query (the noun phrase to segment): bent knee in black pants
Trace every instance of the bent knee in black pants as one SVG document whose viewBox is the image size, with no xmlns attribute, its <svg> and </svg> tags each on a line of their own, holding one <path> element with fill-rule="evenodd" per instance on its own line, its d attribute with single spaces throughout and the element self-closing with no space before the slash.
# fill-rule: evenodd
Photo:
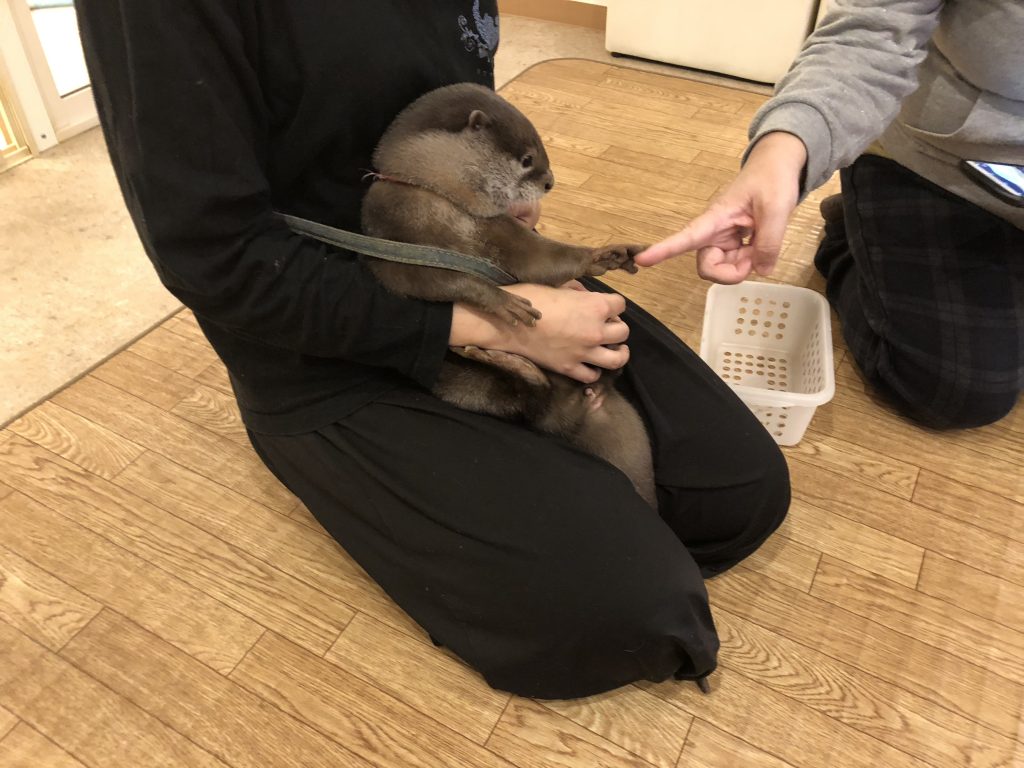
<svg viewBox="0 0 1024 768">
<path fill-rule="evenodd" d="M 490 418 L 455 410 L 437 420 L 449 407 L 426 394 L 408 394 L 368 407 L 342 423 L 307 435 L 283 437 L 252 435 L 264 460 L 376 582 L 437 640 L 477 669 L 492 686 L 530 697 L 567 698 L 589 695 L 641 679 L 662 680 L 679 671 L 698 677 L 714 669 L 718 644 L 701 575 L 685 548 L 617 470 L 566 445 Z M 443 466 L 430 466 L 424 456 L 436 457 L 443 447 L 450 454 Z M 400 423 L 405 439 L 392 443 L 383 436 Z M 422 471 L 394 472 L 395 460 Z"/>
<path fill-rule="evenodd" d="M 627 311 L 634 360 L 621 380 L 624 392 L 639 406 L 651 432 L 660 510 L 649 508 L 618 469 L 557 439 L 497 419 L 459 410 L 418 389 L 399 390 L 316 432 L 293 436 L 251 435 L 262 458 L 346 550 L 415 621 L 482 674 L 492 686 L 523 695 L 544 698 L 571 698 L 599 693 L 638 680 L 704 676 L 716 667 L 718 642 L 702 576 L 721 572 L 752 552 L 782 522 L 789 502 L 788 474 L 780 451 L 760 424 L 718 377 L 672 335 L 662 336 L 654 320 L 634 307 Z"/>
<path fill-rule="evenodd" d="M 922 425 L 938 429 L 975 427 L 997 421 L 1014 409 L 1024 382 L 1024 233 L 1006 221 L 946 191 L 890 160 L 865 155 L 842 172 L 843 218 L 829 223 L 814 263 L 827 279 L 827 294 L 840 319 L 843 335 L 856 363 L 869 382 L 899 410 Z"/>
</svg>

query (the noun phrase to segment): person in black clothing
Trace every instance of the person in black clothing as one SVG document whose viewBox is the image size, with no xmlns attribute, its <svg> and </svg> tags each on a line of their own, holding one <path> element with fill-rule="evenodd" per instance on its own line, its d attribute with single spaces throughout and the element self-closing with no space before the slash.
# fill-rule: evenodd
<svg viewBox="0 0 1024 768">
<path fill-rule="evenodd" d="M 374 144 L 401 109 L 431 89 L 466 80 L 492 87 L 498 25 L 495 0 L 381 0 L 371 3 L 314 3 L 309 0 L 162 0 L 117 4 L 78 0 L 78 15 L 102 127 L 129 211 L 163 284 L 191 310 L 228 370 L 251 441 L 261 458 L 361 566 L 433 637 L 478 670 L 492 686 L 526 696 L 558 699 L 590 695 L 640 679 L 703 678 L 716 666 L 718 642 L 702 578 L 722 572 L 753 552 L 783 520 L 790 500 L 785 460 L 764 429 L 726 386 L 663 325 L 594 280 L 587 291 L 516 285 L 544 314 L 537 328 L 503 328 L 463 306 L 402 299 L 382 290 L 359 257 L 293 234 L 273 217 L 274 209 L 355 231 Z M 653 440 L 659 512 L 645 505 L 619 470 L 554 438 L 440 402 L 428 392 L 449 344 L 470 344 L 522 353 L 539 364 L 589 382 L 597 377 L 593 366 L 618 369 L 632 356 L 618 382 L 644 417 Z"/>
</svg>

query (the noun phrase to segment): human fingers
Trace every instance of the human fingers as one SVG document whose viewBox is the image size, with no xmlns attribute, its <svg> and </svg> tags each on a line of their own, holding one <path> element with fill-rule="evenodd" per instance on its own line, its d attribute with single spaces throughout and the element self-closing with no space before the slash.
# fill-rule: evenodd
<svg viewBox="0 0 1024 768">
<path fill-rule="evenodd" d="M 570 378 L 574 379 L 583 383 L 595 383 L 601 376 L 601 370 L 585 364 L 579 363 L 561 372 Z"/>
<path fill-rule="evenodd" d="M 623 343 L 628 339 L 630 331 L 629 326 L 619 318 L 615 318 L 606 322 L 602 330 L 603 336 L 601 343 L 603 345 L 614 345 Z"/>
<path fill-rule="evenodd" d="M 623 367 L 628 361 L 630 356 L 629 348 L 626 344 L 615 345 L 615 348 L 601 347 L 594 348 L 585 358 L 585 362 L 595 366 L 609 370 L 616 370 Z"/>
<path fill-rule="evenodd" d="M 618 294 L 612 293 L 599 293 L 593 292 L 588 294 L 601 302 L 601 311 L 605 320 L 611 320 L 616 318 L 624 312 L 626 308 L 626 301 L 624 297 Z"/>
<path fill-rule="evenodd" d="M 651 246 L 636 256 L 634 262 L 641 266 L 652 266 L 667 259 L 710 244 L 720 237 L 732 226 L 723 216 L 719 209 L 710 209 L 693 220 L 679 232 Z"/>
<path fill-rule="evenodd" d="M 709 247 L 699 250 L 697 257 L 697 269 L 699 276 L 708 281 L 723 284 L 733 284 L 740 283 L 748 277 L 752 269 L 749 247 L 742 246 L 728 250 L 715 247 Z"/>
</svg>

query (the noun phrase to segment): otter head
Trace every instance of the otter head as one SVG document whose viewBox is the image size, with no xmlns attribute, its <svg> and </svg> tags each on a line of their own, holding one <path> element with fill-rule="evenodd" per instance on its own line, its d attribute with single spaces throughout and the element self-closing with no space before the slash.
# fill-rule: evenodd
<svg viewBox="0 0 1024 768">
<path fill-rule="evenodd" d="M 472 84 L 460 84 L 435 90 L 420 98 L 398 116 L 383 136 L 374 156 L 374 163 L 380 174 L 425 187 L 443 195 L 472 215 L 487 217 L 501 215 L 536 202 L 554 186 L 554 178 L 544 146 L 535 128 L 521 112 L 490 89 Z"/>
<path fill-rule="evenodd" d="M 546 151 L 536 130 L 526 117 L 513 106 L 502 100 L 501 104 L 491 105 L 490 109 L 474 109 L 468 116 L 462 133 L 474 156 L 473 160 L 463 168 L 462 181 L 489 201 L 497 212 L 503 212 L 539 201 L 554 185 L 554 178 Z"/>
</svg>

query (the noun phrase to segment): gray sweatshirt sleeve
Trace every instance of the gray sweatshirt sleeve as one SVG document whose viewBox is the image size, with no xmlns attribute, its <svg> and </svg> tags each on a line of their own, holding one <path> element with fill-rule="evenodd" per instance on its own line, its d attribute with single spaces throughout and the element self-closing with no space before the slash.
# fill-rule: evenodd
<svg viewBox="0 0 1024 768">
<path fill-rule="evenodd" d="M 917 87 L 917 68 L 927 55 L 928 45 L 938 23 L 944 0 L 832 0 L 832 7 L 820 26 L 807 40 L 788 73 L 777 84 L 774 96 L 756 114 L 750 126 L 750 149 L 766 132 L 785 131 L 798 136 L 807 147 L 808 159 L 802 195 L 824 184 L 834 171 L 849 164 L 881 134 L 898 114 L 902 100 Z"/>
</svg>

